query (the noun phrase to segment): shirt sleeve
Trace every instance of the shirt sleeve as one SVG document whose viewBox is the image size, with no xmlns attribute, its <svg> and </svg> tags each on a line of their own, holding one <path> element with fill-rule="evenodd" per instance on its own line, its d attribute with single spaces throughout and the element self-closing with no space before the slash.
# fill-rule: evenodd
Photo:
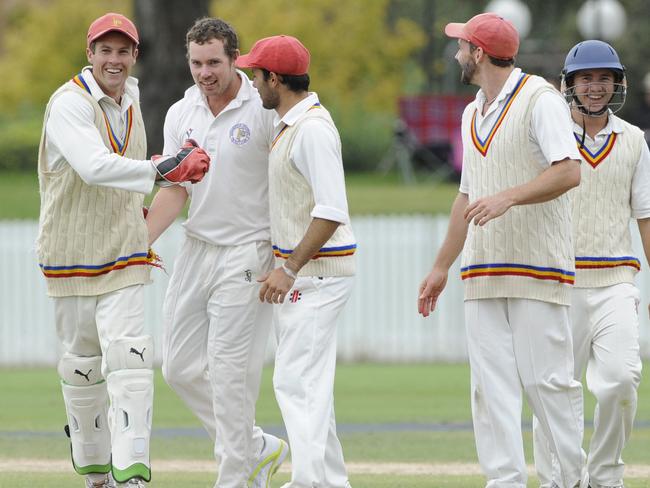
<svg viewBox="0 0 650 488">
<path fill-rule="evenodd" d="M 311 186 L 315 203 L 310 216 L 346 224 L 350 222 L 348 210 L 340 142 L 338 135 L 333 128 L 317 120 L 309 120 L 304 122 L 294 140 L 290 157 L 296 168 L 305 178 Z"/>
<path fill-rule="evenodd" d="M 555 162 L 561 161 L 567 158 L 580 161 L 580 157 L 573 133 L 572 121 L 569 108 L 566 102 L 559 94 L 548 91 L 539 96 L 533 108 L 531 122 L 531 139 L 537 144 L 549 166 Z"/>
<path fill-rule="evenodd" d="M 632 179 L 631 199 L 632 217 L 636 219 L 641 219 L 650 218 L 650 151 L 647 144 L 644 141 L 641 154 Z"/>
<path fill-rule="evenodd" d="M 94 122 L 94 111 L 91 105 L 79 95 L 72 92 L 66 92 L 57 97 L 52 104 L 49 117 L 46 124 L 46 133 L 49 143 L 54 146 L 62 156 L 87 184 L 109 187 L 146 194 L 152 191 L 156 172 L 149 160 L 135 160 L 118 155 L 107 148 Z"/>
<path fill-rule="evenodd" d="M 468 150 L 464 147 L 465 142 L 463 141 L 468 140 L 462 132 L 463 131 L 467 130 L 468 124 L 469 124 L 471 108 L 472 104 L 469 104 L 464 110 L 462 116 L 461 126 L 462 156 L 461 175 L 459 189 L 459 193 L 469 194 L 470 180 L 465 162 L 465 156 Z"/>
<path fill-rule="evenodd" d="M 178 122 L 176 114 L 177 110 L 177 104 L 170 106 L 165 118 L 163 132 L 164 139 L 163 154 L 168 155 L 176 154 L 180 150 L 182 143 L 178 134 Z"/>
</svg>

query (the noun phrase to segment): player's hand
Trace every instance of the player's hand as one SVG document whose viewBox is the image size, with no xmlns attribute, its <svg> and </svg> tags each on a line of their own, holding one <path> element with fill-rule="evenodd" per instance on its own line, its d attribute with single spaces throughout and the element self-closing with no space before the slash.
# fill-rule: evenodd
<svg viewBox="0 0 650 488">
<path fill-rule="evenodd" d="M 161 179 L 172 184 L 175 184 L 188 181 L 194 183 L 201 181 L 206 172 L 209 170 L 210 162 L 210 156 L 192 139 L 187 139 L 176 156 L 165 156 L 153 155 L 152 162 Z"/>
<path fill-rule="evenodd" d="M 448 273 L 434 268 L 425 279 L 424 279 L 419 288 L 418 305 L 418 312 L 424 317 L 428 317 L 429 315 L 435 308 L 439 297 L 446 285 Z"/>
<path fill-rule="evenodd" d="M 291 277 L 280 267 L 279 267 L 264 275 L 256 280 L 262 283 L 259 294 L 259 301 L 277 304 L 283 303 L 285 297 L 292 287 L 295 280 Z"/>
<path fill-rule="evenodd" d="M 464 211 L 464 217 L 467 223 L 473 222 L 476 225 L 483 226 L 489 221 L 502 215 L 514 204 L 505 191 L 491 196 L 481 198 L 469 204 Z"/>
</svg>

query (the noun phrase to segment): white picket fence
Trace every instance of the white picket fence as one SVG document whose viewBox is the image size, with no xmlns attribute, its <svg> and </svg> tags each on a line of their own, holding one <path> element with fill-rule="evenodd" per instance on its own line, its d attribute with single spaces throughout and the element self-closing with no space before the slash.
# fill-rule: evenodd
<svg viewBox="0 0 650 488">
<path fill-rule="evenodd" d="M 434 254 L 444 238 L 448 220 L 446 216 L 373 216 L 353 218 L 353 228 L 358 241 L 358 274 L 354 293 L 345 310 L 338 329 L 339 359 L 347 361 L 417 362 L 466 360 L 465 332 L 463 318 L 462 289 L 457 262 L 451 272 L 449 282 L 435 313 L 426 320 L 416 314 L 417 286 L 431 265 Z M 44 281 L 37 265 L 33 248 L 38 224 L 32 221 L 0 221 L 0 366 L 55 365 L 59 355 L 54 323 L 52 301 L 46 297 Z M 147 330 L 158 344 L 161 334 L 161 307 L 169 276 L 159 270 L 153 270 L 154 284 L 147 287 L 146 297 Z M 642 292 L 640 337 L 644 357 L 650 358 L 650 323 L 647 310 L 650 287 L 650 274 L 645 268 L 636 281 Z M 183 228 L 177 222 L 155 246 L 170 273 L 175 254 L 182 244 Z M 644 261 L 637 232 L 634 230 L 636 254 Z M 272 358 L 274 344 L 272 339 L 267 352 L 268 361 Z"/>
</svg>

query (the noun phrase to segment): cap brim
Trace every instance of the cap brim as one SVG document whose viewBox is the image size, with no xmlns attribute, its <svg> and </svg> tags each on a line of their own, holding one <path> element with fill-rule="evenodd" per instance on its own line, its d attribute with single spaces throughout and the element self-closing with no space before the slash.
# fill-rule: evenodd
<svg viewBox="0 0 650 488">
<path fill-rule="evenodd" d="M 93 38 L 88 40 L 88 44 L 94 42 L 101 37 L 110 32 L 118 32 L 124 35 L 130 39 L 137 45 L 139 44 L 139 40 L 127 32 L 116 28 L 108 28 L 94 35 Z"/>
<path fill-rule="evenodd" d="M 467 24 L 461 23 L 450 23 L 446 25 L 444 30 L 445 34 L 449 37 L 467 40 L 467 36 L 465 32 L 465 25 Z"/>
<path fill-rule="evenodd" d="M 235 66 L 239 68 L 252 68 L 259 67 L 257 63 L 252 62 L 251 59 L 250 53 L 248 54 L 238 56 L 235 62 Z"/>
</svg>

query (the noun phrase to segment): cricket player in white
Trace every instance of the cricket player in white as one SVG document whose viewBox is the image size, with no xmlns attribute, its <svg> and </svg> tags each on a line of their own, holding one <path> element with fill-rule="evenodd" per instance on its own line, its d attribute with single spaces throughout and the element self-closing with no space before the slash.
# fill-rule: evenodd
<svg viewBox="0 0 650 488">
<path fill-rule="evenodd" d="M 464 111 L 462 125 L 464 155 L 460 190 L 451 210 L 448 232 L 431 271 L 419 288 L 418 311 L 428 317 L 445 286 L 449 269 L 462 250 L 461 276 L 465 285 L 465 317 L 471 373 L 471 401 L 478 460 L 487 478 L 486 488 L 526 488 L 527 474 L 521 429 L 522 391 L 560 460 L 560 488 L 587 487 L 582 449 L 582 387 L 573 377 L 573 356 L 568 316 L 574 269 L 570 206 L 567 191 L 580 182 L 579 156 L 572 137 L 569 112 L 559 93 L 540 77 L 529 75 L 514 67 L 520 37 L 512 24 L 494 13 L 479 14 L 464 24 L 447 24 L 445 33 L 460 43 L 456 58 L 462 69 L 461 81 L 481 87 L 475 99 Z"/>
<path fill-rule="evenodd" d="M 137 80 L 129 76 L 138 54 L 138 33 L 134 24 L 122 14 L 109 13 L 93 21 L 88 30 L 86 54 L 91 65 L 64 84 L 52 95 L 46 109 L 38 163 L 41 204 L 37 250 L 40 266 L 46 279 L 48 295 L 53 297 L 57 332 L 63 351 L 58 368 L 68 420 L 66 431 L 70 437 L 72 460 L 76 472 L 84 476 L 87 488 L 112 488 L 117 481 L 119 486 L 142 487 L 151 477 L 149 453 L 153 400 L 153 343 L 151 337 L 144 334 L 144 285 L 150 282 L 150 266 L 155 264 L 155 257 L 148 249 L 148 237 L 142 209 L 144 195 L 151 191 L 155 182 L 199 181 L 209 166 L 208 154 L 190 144 L 180 144 L 171 157 L 156 157 L 146 161 L 146 135 L 140 110 Z"/>
<path fill-rule="evenodd" d="M 292 479 L 283 488 L 345 488 L 350 486 L 335 425 L 333 391 L 336 362 L 336 321 L 350 294 L 355 270 L 354 254 L 356 245 L 349 221 L 339 134 L 328 112 L 320 103 L 316 93 L 309 93 L 309 51 L 296 39 L 289 36 L 274 36 L 256 42 L 249 54 L 240 56 L 236 66 L 253 69 L 254 81 L 266 109 L 276 111 L 275 134 L 269 162 L 269 190 L 272 239 L 277 267 L 261 278 L 260 300 L 275 304 L 274 315 L 278 345 L 274 373 L 274 388 L 287 431 L 292 452 Z"/>
<path fill-rule="evenodd" d="M 242 488 L 249 481 L 253 487 L 268 487 L 269 479 L 289 452 L 286 443 L 254 426 L 255 404 L 258 396 L 264 357 L 272 320 L 272 307 L 257 300 L 260 286 L 257 280 L 272 268 L 273 256 L 270 240 L 268 200 L 268 156 L 273 132 L 272 117 L 262 106 L 259 95 L 245 74 L 235 69 L 234 62 L 239 54 L 237 36 L 233 28 L 221 19 L 205 18 L 197 21 L 187 33 L 188 62 L 195 84 L 186 91 L 184 97 L 169 109 L 164 126 L 165 151 L 177 148 L 187 136 L 201 142 L 215 162 L 208 177 L 199 185 L 160 189 L 146 217 L 153 241 L 178 217 L 189 195 L 191 199 L 188 220 L 184 223 L 186 239 L 175 262 L 164 305 L 163 374 L 166 380 L 202 422 L 215 444 L 215 455 L 220 463 L 216 488 Z"/>
<path fill-rule="evenodd" d="M 575 361 L 575 379 L 581 380 L 586 368 L 587 385 L 597 402 L 594 418 L 594 431 L 589 445 L 588 469 L 591 488 L 623 488 L 624 466 L 621 456 L 632 430 L 637 404 L 637 390 L 641 376 L 641 367 L 638 325 L 639 292 L 634 285 L 634 277 L 640 268 L 640 260 L 633 255 L 630 231 L 630 217 L 637 220 L 646 259 L 650 256 L 650 153 L 641 130 L 613 114 L 623 106 L 626 90 L 625 71 L 615 50 L 607 43 L 597 40 L 589 40 L 577 44 L 568 53 L 563 71 L 563 91 L 570 105 L 575 137 L 582 157 L 580 186 L 571 192 L 573 199 L 573 223 L 576 258 L 576 279 L 570 311 Z M 543 488 L 552 487 L 557 475 L 553 471 L 548 441 L 535 421 L 535 462 Z"/>
</svg>

